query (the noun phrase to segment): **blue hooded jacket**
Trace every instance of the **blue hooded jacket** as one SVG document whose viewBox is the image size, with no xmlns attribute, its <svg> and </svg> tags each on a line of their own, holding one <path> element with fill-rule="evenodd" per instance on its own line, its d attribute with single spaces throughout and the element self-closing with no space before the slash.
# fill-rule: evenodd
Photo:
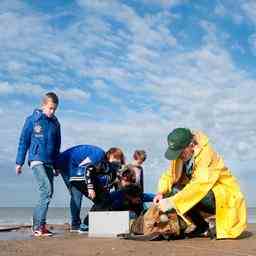
<svg viewBox="0 0 256 256">
<path fill-rule="evenodd" d="M 59 169 L 63 173 L 69 178 L 69 181 L 86 181 L 87 187 L 93 189 L 96 184 L 105 187 L 107 190 L 115 177 L 116 170 L 112 167 L 110 169 L 110 164 L 107 162 L 106 157 L 104 150 L 96 146 L 90 145 L 79 145 L 68 149 L 60 154 L 57 158 L 54 165 L 55 169 Z M 96 172 L 95 167 L 101 170 Z"/>
<path fill-rule="evenodd" d="M 49 118 L 39 109 L 35 109 L 33 114 L 27 117 L 21 133 L 18 148 L 16 160 L 16 165 L 23 165 L 24 163 L 27 151 L 28 151 L 28 162 L 35 161 L 35 160 L 44 162 L 42 163 L 52 164 L 59 153 L 61 143 L 61 139 L 60 124 L 55 116 Z"/>
</svg>

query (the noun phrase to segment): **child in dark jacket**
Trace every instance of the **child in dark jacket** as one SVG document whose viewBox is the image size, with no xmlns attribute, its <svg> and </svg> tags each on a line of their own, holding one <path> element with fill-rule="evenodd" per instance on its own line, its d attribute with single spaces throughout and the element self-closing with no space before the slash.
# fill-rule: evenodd
<svg viewBox="0 0 256 256">
<path fill-rule="evenodd" d="M 104 205 L 108 205 L 108 209 L 106 210 L 119 211 L 124 211 L 124 210 L 133 212 L 138 216 L 140 215 L 143 210 L 143 195 L 141 185 L 136 183 L 136 175 L 135 168 L 133 165 L 129 164 L 128 165 L 124 165 L 120 171 L 119 171 L 117 176 L 118 178 L 117 190 L 110 193 L 108 203 Z"/>
<path fill-rule="evenodd" d="M 33 171 L 34 176 L 38 185 L 40 196 L 38 203 L 34 210 L 33 217 L 33 236 L 50 236 L 53 234 L 46 227 L 46 219 L 48 208 L 53 192 L 53 182 L 54 176 L 53 163 L 59 153 L 61 142 L 60 124 L 54 114 L 58 106 L 59 101 L 57 96 L 54 92 L 49 92 L 43 97 L 42 108 L 34 110 L 33 114 L 27 117 L 20 136 L 16 160 L 16 171 L 17 175 L 21 174 L 27 153 L 28 151 L 28 162 Z"/>
<path fill-rule="evenodd" d="M 141 187 L 142 192 L 144 192 L 144 177 L 142 164 L 144 163 L 147 157 L 146 152 L 143 150 L 135 150 L 134 154 L 133 155 L 133 159 L 132 163 L 136 178 L 135 183 Z"/>
<path fill-rule="evenodd" d="M 143 195 L 142 200 L 144 203 L 148 203 L 153 201 L 155 194 L 151 193 L 144 193 L 144 171 L 142 166 L 145 161 L 147 157 L 146 152 L 143 150 L 135 150 L 133 155 L 133 159 L 132 164 L 135 174 L 136 179 L 135 184 L 139 185 L 142 191 Z"/>
</svg>

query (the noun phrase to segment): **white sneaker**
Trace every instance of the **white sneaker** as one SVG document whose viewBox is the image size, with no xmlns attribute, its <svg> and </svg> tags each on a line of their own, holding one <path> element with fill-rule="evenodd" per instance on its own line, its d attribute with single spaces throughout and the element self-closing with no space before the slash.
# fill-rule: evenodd
<svg viewBox="0 0 256 256">
<path fill-rule="evenodd" d="M 84 224 L 81 224 L 79 229 L 78 232 L 80 234 L 87 234 L 88 232 L 88 226 Z"/>
</svg>

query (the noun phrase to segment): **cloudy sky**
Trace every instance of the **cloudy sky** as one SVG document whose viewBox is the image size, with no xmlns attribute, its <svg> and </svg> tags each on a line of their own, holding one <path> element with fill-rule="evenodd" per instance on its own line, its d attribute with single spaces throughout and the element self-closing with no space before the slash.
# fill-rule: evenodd
<svg viewBox="0 0 256 256">
<path fill-rule="evenodd" d="M 118 146 L 124 150 L 129 162 L 134 149 L 146 149 L 149 158 L 145 164 L 145 186 L 147 191 L 155 191 L 158 178 L 168 165 L 163 155 L 166 148 L 166 136 L 174 127 L 189 127 L 194 130 L 199 129 L 207 133 L 215 149 L 222 154 L 227 164 L 239 181 L 250 206 L 256 206 L 255 188 L 256 108 L 256 77 L 255 73 L 256 57 L 256 2 L 252 0 L 237 0 L 235 5 L 233 0 L 143 0 L 139 1 L 133 0 L 0 0 L 0 117 L 0 206 L 33 206 L 36 200 L 35 185 L 31 170 L 26 167 L 23 174 L 17 178 L 14 171 L 18 137 L 25 117 L 40 105 L 41 96 L 48 91 L 56 91 L 60 98 L 60 105 L 57 113 L 62 129 L 62 150 L 77 144 L 94 144 L 106 149 L 112 146 Z M 59 206 L 67 205 L 68 195 L 62 182 L 59 177 L 56 181 L 55 195 L 52 205 Z"/>
</svg>

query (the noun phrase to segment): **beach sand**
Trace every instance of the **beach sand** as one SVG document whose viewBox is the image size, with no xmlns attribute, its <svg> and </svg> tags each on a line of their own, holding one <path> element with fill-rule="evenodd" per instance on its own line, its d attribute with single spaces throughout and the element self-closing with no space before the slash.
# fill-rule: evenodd
<svg viewBox="0 0 256 256">
<path fill-rule="evenodd" d="M 221 256 L 225 255 L 240 256 L 256 256 L 256 224 L 250 224 L 240 239 L 232 240 L 212 240 L 208 238 L 194 238 L 182 240 L 168 241 L 132 241 L 115 238 L 90 238 L 85 235 L 73 234 L 68 232 L 66 225 L 53 226 L 56 236 L 49 238 L 32 238 L 29 228 L 18 229 L 17 231 L 5 232 L 0 232 L 0 256 L 52 256 L 93 256 L 110 255 L 123 256 L 135 255 L 146 256 L 151 255 L 162 256 L 183 256 L 187 255 L 192 256 Z"/>
</svg>

